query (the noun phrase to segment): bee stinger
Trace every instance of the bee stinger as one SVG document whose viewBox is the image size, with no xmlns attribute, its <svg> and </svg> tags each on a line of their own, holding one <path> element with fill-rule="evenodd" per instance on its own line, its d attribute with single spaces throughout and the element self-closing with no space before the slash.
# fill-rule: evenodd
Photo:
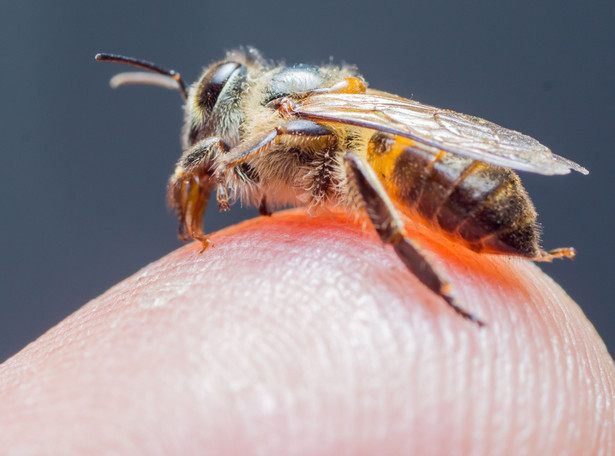
<svg viewBox="0 0 615 456">
<path fill-rule="evenodd" d="M 573 170 L 586 174 L 588 170 L 554 153 L 534 139 L 479 118 L 434 107 L 369 88 L 353 66 L 276 65 L 264 60 L 255 48 L 244 48 L 227 53 L 225 58 L 206 67 L 199 79 L 187 90 L 179 74 L 142 60 L 109 54 L 97 54 L 96 60 L 129 64 L 149 71 L 117 74 L 112 80 L 113 87 L 134 83 L 158 85 L 179 90 L 186 101 L 181 155 L 168 186 L 168 198 L 179 219 L 179 235 L 183 240 L 194 239 L 210 245 L 203 229 L 203 217 L 212 189 L 216 188 L 219 209 L 227 211 L 235 200 L 258 206 L 261 214 L 270 214 L 270 207 L 279 205 L 336 206 L 351 212 L 364 210 L 382 241 L 391 245 L 408 270 L 463 317 L 482 325 L 481 321 L 456 303 L 445 280 L 415 242 L 407 236 L 399 211 L 419 219 L 474 251 L 521 256 L 538 262 L 576 255 L 572 247 L 546 251 L 541 248 L 534 206 L 513 169 L 547 175 L 566 174 Z"/>
</svg>

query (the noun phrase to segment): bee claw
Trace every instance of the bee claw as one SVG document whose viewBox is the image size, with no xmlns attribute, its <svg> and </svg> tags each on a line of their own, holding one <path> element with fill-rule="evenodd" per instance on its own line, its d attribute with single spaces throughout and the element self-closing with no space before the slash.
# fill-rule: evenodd
<svg viewBox="0 0 615 456">
<path fill-rule="evenodd" d="M 199 250 L 199 254 L 201 254 L 211 247 L 214 247 L 214 242 L 207 238 L 203 238 L 202 240 L 201 238 L 202 247 L 200 251 Z"/>
<path fill-rule="evenodd" d="M 485 322 L 473 314 L 467 311 L 461 307 L 454 301 L 452 297 L 446 294 L 441 295 L 448 305 L 459 315 L 465 319 L 472 322 L 476 324 L 481 328 L 487 326 L 486 322 Z"/>
</svg>

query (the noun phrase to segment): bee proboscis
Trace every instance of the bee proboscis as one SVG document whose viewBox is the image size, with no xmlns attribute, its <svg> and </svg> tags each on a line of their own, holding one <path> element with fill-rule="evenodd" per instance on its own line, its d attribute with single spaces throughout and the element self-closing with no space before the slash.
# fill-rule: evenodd
<svg viewBox="0 0 615 456">
<path fill-rule="evenodd" d="M 202 241 L 204 249 L 210 244 L 203 229 L 203 217 L 211 193 L 215 187 L 220 210 L 228 210 L 234 201 L 256 205 L 263 216 L 271 213 L 269 208 L 284 205 L 304 205 L 312 208 L 334 206 L 352 212 L 365 211 L 383 243 L 390 244 L 408 269 L 463 317 L 482 325 L 482 321 L 461 307 L 452 296 L 449 285 L 406 232 L 399 211 L 419 219 L 476 252 L 507 254 L 543 261 L 576 255 L 572 247 L 544 251 L 540 246 L 534 206 L 513 169 L 547 175 L 566 174 L 573 170 L 587 174 L 586 168 L 557 155 L 531 137 L 504 128 L 483 119 L 438 108 L 369 88 L 354 66 L 277 65 L 263 59 L 256 49 L 248 47 L 229 52 L 223 59 L 206 67 L 198 80 L 187 89 L 179 74 L 143 60 L 109 54 L 98 54 L 95 59 L 132 65 L 149 71 L 117 74 L 111 81 L 113 87 L 134 83 L 158 85 L 179 90 L 185 101 L 185 122 L 182 134 L 182 154 L 168 183 L 168 198 L 179 219 L 179 237 Z"/>
</svg>

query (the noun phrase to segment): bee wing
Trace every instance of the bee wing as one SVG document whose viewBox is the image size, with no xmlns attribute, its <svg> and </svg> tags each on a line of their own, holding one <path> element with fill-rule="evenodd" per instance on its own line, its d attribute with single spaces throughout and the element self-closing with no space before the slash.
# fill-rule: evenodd
<svg viewBox="0 0 615 456">
<path fill-rule="evenodd" d="M 550 149 L 529 136 L 499 126 L 493 123 L 477 117 L 438 108 L 375 90 L 370 90 L 365 94 L 315 94 L 295 103 L 293 110 L 299 117 L 327 122 L 345 124 L 384 132 L 409 138 L 429 148 L 440 149 L 452 153 L 499 166 L 546 175 L 568 174 L 571 169 L 584 174 L 589 174 L 585 168 L 571 161 L 552 153 Z"/>
</svg>

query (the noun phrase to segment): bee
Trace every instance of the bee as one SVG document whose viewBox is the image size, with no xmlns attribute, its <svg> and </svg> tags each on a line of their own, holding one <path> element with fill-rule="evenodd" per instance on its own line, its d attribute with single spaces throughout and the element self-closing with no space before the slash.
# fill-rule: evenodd
<svg viewBox="0 0 615 456">
<path fill-rule="evenodd" d="M 210 243 L 203 229 L 203 215 L 214 187 L 219 208 L 226 211 L 234 201 L 258 206 L 261 215 L 271 215 L 270 208 L 292 204 L 314 208 L 339 207 L 351 213 L 365 212 L 383 243 L 391 245 L 405 266 L 422 282 L 461 316 L 480 325 L 484 323 L 457 303 L 446 280 L 406 232 L 400 213 L 420 220 L 475 252 L 514 255 L 541 262 L 576 255 L 573 247 L 544 251 L 540 246 L 537 213 L 515 170 L 547 175 L 568 174 L 571 169 L 587 175 L 587 169 L 554 153 L 534 139 L 477 117 L 438 108 L 370 88 L 354 66 L 279 65 L 265 60 L 256 49 L 249 47 L 228 52 L 224 58 L 206 67 L 198 80 L 187 89 L 179 73 L 143 60 L 109 54 L 97 54 L 96 60 L 129 64 L 149 71 L 117 74 L 110 82 L 113 87 L 134 83 L 158 85 L 179 90 L 185 101 L 185 121 L 181 138 L 183 152 L 168 183 L 168 201 L 179 217 L 179 238 L 199 240 L 205 249 Z"/>
</svg>

